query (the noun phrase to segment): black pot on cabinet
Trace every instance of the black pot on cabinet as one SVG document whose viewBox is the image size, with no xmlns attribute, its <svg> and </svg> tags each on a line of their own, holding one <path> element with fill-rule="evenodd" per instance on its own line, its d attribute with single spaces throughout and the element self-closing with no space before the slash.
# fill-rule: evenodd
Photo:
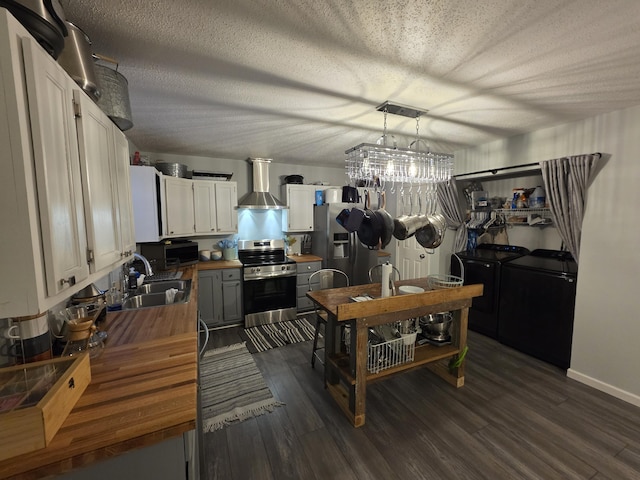
<svg viewBox="0 0 640 480">
<path fill-rule="evenodd" d="M 285 183 L 288 184 L 303 184 L 303 176 L 299 175 L 287 175 L 289 176 L 285 176 Z"/>
<path fill-rule="evenodd" d="M 6 8 L 31 34 L 46 51 L 56 60 L 64 48 L 64 38 L 69 34 L 65 22 L 65 16 L 62 8 L 58 0 L 0 0 L 0 7 Z"/>
</svg>

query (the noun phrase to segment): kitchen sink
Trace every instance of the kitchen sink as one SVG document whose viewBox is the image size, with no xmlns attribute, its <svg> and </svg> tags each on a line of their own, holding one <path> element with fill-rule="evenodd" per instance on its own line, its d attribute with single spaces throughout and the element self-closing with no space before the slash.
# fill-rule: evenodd
<svg viewBox="0 0 640 480">
<path fill-rule="evenodd" d="M 168 280 L 157 282 L 144 284 L 139 287 L 134 291 L 136 295 L 142 294 L 157 293 L 163 293 L 167 290 L 172 288 L 176 288 L 180 291 L 186 291 L 190 290 L 191 284 L 191 280 Z"/>
<path fill-rule="evenodd" d="M 191 280 L 180 280 L 176 281 L 169 281 L 157 282 L 150 284 L 145 284 L 137 288 L 130 297 L 124 300 L 122 307 L 123 310 L 127 310 L 143 308 L 163 306 L 167 305 L 165 291 L 172 288 L 177 288 L 178 290 L 175 295 L 173 304 L 183 304 L 189 302 L 191 287 Z"/>
</svg>

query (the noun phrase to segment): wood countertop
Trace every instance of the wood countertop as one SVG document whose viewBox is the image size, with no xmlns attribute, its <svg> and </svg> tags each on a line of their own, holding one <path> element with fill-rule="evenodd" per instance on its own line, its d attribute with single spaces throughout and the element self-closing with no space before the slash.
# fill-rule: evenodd
<svg viewBox="0 0 640 480">
<path fill-rule="evenodd" d="M 203 262 L 202 261 L 197 264 L 197 271 L 210 270 L 225 269 L 238 268 L 242 268 L 242 263 L 238 260 L 211 260 L 213 261 Z"/>
<path fill-rule="evenodd" d="M 91 359 L 91 382 L 48 447 L 0 462 L 0 478 L 28 480 L 59 474 L 135 449 L 158 443 L 196 428 L 198 371 L 197 304 L 197 268 L 189 267 L 184 270 L 183 279 L 193 279 L 189 303 L 119 312 L 109 312 L 101 328 L 109 333 L 104 350 L 99 357 Z"/>
<path fill-rule="evenodd" d="M 297 263 L 301 263 L 318 261 L 322 261 L 321 257 L 309 254 L 301 254 L 299 255 L 290 255 L 287 257 L 291 260 L 293 260 Z"/>
</svg>

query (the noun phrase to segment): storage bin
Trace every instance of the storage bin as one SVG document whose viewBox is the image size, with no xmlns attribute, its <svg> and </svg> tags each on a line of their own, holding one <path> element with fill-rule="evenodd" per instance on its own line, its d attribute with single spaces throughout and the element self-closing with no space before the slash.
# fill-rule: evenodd
<svg viewBox="0 0 640 480">
<path fill-rule="evenodd" d="M 46 447 L 51 441 L 90 382 L 91 376 L 89 355 L 85 353 L 78 356 L 60 358 L 0 369 L 0 445 L 0 461 L 19 455 Z"/>
<path fill-rule="evenodd" d="M 370 373 L 376 374 L 386 369 L 391 368 L 406 363 L 413 362 L 415 355 L 415 350 L 417 333 L 405 334 L 400 338 L 396 338 L 379 344 L 368 344 L 367 369 Z M 343 335 L 343 340 L 345 344 L 346 352 L 350 354 L 350 328 L 345 328 Z"/>
</svg>

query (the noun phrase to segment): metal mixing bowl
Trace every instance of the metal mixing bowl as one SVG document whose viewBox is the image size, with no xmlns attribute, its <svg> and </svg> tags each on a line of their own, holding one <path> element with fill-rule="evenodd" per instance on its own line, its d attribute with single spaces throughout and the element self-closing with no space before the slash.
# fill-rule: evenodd
<svg viewBox="0 0 640 480">
<path fill-rule="evenodd" d="M 429 335 L 436 336 L 444 336 L 448 335 L 452 320 L 452 316 L 450 312 L 442 312 L 440 313 L 430 314 L 421 318 L 420 321 L 421 328 Z"/>
</svg>

